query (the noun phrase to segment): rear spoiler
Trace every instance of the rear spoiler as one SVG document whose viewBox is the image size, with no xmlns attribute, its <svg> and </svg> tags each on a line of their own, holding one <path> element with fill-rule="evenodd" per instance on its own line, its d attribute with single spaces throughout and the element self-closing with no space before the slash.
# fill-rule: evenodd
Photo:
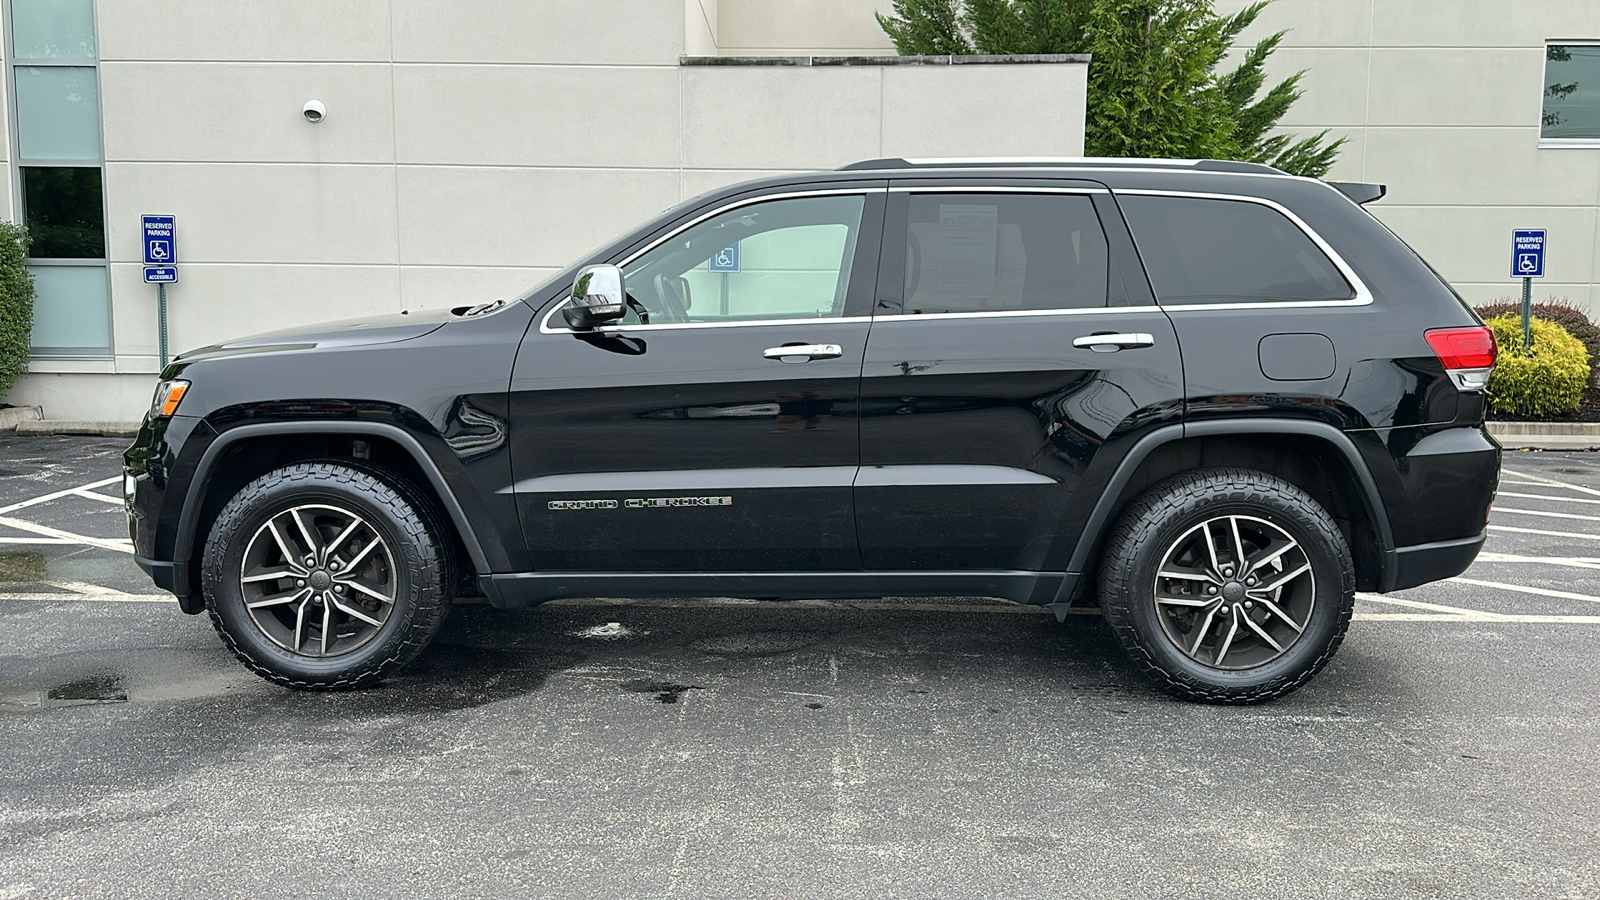
<svg viewBox="0 0 1600 900">
<path fill-rule="evenodd" d="M 1381 199 L 1386 195 L 1387 189 L 1386 185 L 1382 184 L 1347 182 L 1331 182 L 1325 182 L 1340 191 L 1355 203 L 1363 205 Z"/>
</svg>

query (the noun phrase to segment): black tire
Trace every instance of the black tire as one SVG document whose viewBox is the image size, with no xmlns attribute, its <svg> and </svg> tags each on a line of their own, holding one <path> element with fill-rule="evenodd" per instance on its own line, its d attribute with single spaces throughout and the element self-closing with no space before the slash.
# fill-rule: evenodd
<svg viewBox="0 0 1600 900">
<path fill-rule="evenodd" d="M 221 510 L 207 538 L 202 561 L 202 584 L 211 622 L 237 657 L 255 673 L 272 682 L 297 689 L 334 690 L 366 688 L 400 671 L 423 651 L 441 627 L 451 605 L 451 565 L 446 534 L 435 510 L 404 479 L 370 464 L 324 461 L 301 463 L 274 470 L 245 485 Z M 313 508 L 344 512 L 362 520 L 363 534 L 381 538 L 380 550 L 388 551 L 377 564 L 394 596 L 366 611 L 384 619 L 372 626 L 332 610 L 346 608 L 329 602 L 329 615 L 342 617 L 353 635 L 345 638 L 333 627 L 327 632 L 355 647 L 327 656 L 297 652 L 267 632 L 274 622 L 247 608 L 241 576 L 252 540 L 292 510 Z M 361 598 L 353 591 L 338 598 L 347 603 Z M 291 645 L 302 643 L 298 622 Z M 304 582 L 284 581 L 286 591 Z M 314 635 L 319 624 L 311 622 L 307 631 Z M 305 545 L 290 537 L 294 550 Z M 353 567 L 342 574 L 348 578 L 356 573 Z M 324 603 L 318 598 L 315 610 L 320 613 Z"/>
<path fill-rule="evenodd" d="M 1330 660 L 1345 635 L 1354 604 L 1354 567 L 1348 544 L 1328 513 L 1305 491 L 1260 471 L 1213 467 L 1181 473 L 1153 485 L 1128 507 L 1106 541 L 1099 569 L 1099 595 L 1103 613 L 1130 659 L 1170 693 L 1186 699 L 1210 703 L 1245 704 L 1282 697 L 1305 684 Z M 1158 601 L 1157 571 L 1197 571 L 1172 562 L 1190 535 L 1224 536 L 1241 521 L 1261 535 L 1287 535 L 1285 556 L 1309 567 L 1309 581 L 1303 576 L 1281 591 L 1296 591 L 1295 601 L 1305 611 L 1303 624 L 1286 615 L 1281 623 L 1256 602 L 1246 604 L 1241 583 L 1225 577 L 1223 585 L 1191 578 L 1163 579 Z M 1217 659 L 1226 664 L 1238 633 L 1264 661 L 1235 668 L 1215 665 Z M 1287 562 L 1265 562 L 1252 584 L 1275 582 L 1290 574 Z M 1251 615 L 1256 627 L 1277 628 L 1273 647 L 1238 624 Z M 1233 550 L 1223 549 L 1210 556 L 1218 572 L 1232 569 Z M 1243 540 L 1245 563 L 1269 555 Z M 1193 655 L 1178 640 L 1193 641 Z M 1193 590 L 1193 600 L 1173 593 Z M 1210 569 L 1204 558 L 1193 565 Z"/>
</svg>

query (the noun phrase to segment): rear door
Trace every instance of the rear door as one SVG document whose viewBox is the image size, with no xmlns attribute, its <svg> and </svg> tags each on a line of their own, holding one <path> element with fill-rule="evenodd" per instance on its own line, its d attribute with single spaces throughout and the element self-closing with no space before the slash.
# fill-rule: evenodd
<svg viewBox="0 0 1600 900">
<path fill-rule="evenodd" d="M 1149 293 L 1126 229 L 1106 189 L 1097 183 L 1058 180 L 1013 184 L 929 180 L 891 187 L 877 302 L 862 378 L 861 468 L 855 492 L 864 566 L 869 570 L 1061 571 L 1104 482 L 1132 441 L 1153 427 L 1181 421 L 1182 370 L 1175 330 Z"/>
</svg>

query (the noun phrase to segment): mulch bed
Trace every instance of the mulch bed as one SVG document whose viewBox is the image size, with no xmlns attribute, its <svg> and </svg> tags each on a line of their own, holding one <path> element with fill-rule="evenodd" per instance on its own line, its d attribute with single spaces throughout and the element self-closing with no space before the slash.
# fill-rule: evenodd
<svg viewBox="0 0 1600 900">
<path fill-rule="evenodd" d="M 1576 410 L 1558 415 L 1538 416 L 1515 413 L 1502 413 L 1491 410 L 1486 414 L 1489 421 L 1510 421 L 1588 423 L 1600 423 L 1600 389 L 1591 387 L 1583 396 L 1579 406 Z"/>
</svg>

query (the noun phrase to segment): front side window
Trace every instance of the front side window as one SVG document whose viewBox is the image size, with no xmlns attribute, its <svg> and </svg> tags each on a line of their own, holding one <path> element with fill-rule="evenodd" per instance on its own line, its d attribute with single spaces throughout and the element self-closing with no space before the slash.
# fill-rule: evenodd
<svg viewBox="0 0 1600 900">
<path fill-rule="evenodd" d="M 858 194 L 777 200 L 745 206 L 719 214 L 663 242 L 623 268 L 630 307 L 623 324 L 661 324 L 750 321 L 838 317 L 842 316 L 866 200 Z"/>
<path fill-rule="evenodd" d="M 1165 305 L 1299 301 L 1343 301 L 1355 298 L 1355 291 L 1324 252 L 1293 221 L 1266 205 L 1245 201 L 1125 194 L 1117 196 L 1158 300 Z"/>
<path fill-rule="evenodd" d="M 909 202 L 903 312 L 910 315 L 1018 310 L 1040 310 L 1105 307 L 1108 299 L 1108 245 L 1089 196 L 1068 194 L 952 193 L 912 195 Z"/>
<path fill-rule="evenodd" d="M 1582 142 L 1587 145 L 1600 144 L 1600 44 L 1551 43 L 1547 45 L 1541 119 L 1541 139 L 1556 142 Z"/>
</svg>

